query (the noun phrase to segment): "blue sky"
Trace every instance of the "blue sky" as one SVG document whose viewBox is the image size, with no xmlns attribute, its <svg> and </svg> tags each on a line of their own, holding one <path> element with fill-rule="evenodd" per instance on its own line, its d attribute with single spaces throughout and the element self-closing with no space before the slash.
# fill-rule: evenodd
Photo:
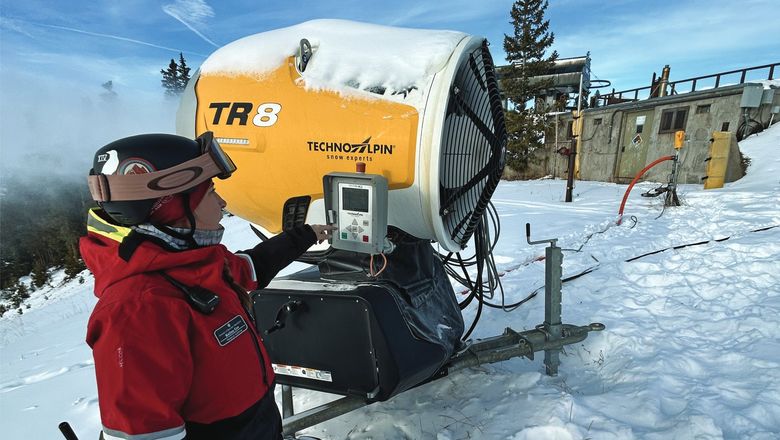
<svg viewBox="0 0 780 440">
<path fill-rule="evenodd" d="M 159 71 L 181 50 L 191 66 L 196 67 L 217 47 L 244 36 L 294 24 L 314 18 L 339 18 L 407 27 L 457 30 L 487 37 L 497 62 L 504 64 L 503 35 L 512 31 L 509 21 L 510 0 L 396 0 L 392 2 L 347 0 L 333 0 L 282 2 L 191 0 L 80 0 L 58 1 L 27 0 L 23 2 L 3 0 L 0 12 L 0 87 L 6 89 L 20 80 L 32 86 L 39 81 L 64 81 L 99 91 L 103 82 L 112 79 L 118 92 L 160 92 Z M 564 57 L 580 56 L 590 51 L 593 59 L 592 70 L 596 77 L 610 80 L 618 90 L 648 85 L 652 72 L 659 72 L 665 64 L 670 64 L 673 80 L 744 67 L 780 61 L 780 26 L 777 21 L 780 4 L 775 0 L 689 0 L 685 1 L 649 0 L 551 0 L 547 15 L 556 37 L 554 48 Z"/>
</svg>

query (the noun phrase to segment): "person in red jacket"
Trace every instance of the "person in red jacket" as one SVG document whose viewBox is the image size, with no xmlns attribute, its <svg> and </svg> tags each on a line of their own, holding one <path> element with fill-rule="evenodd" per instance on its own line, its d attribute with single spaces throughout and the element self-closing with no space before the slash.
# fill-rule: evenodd
<svg viewBox="0 0 780 440">
<path fill-rule="evenodd" d="M 94 354 L 103 439 L 281 439 L 281 419 L 273 395 L 274 375 L 268 355 L 253 322 L 249 291 L 265 287 L 276 274 L 316 242 L 327 239 L 331 227 L 303 225 L 284 232 L 249 250 L 233 254 L 220 244 L 223 229 L 219 223 L 226 204 L 213 189 L 212 177 L 228 178 L 236 168 L 209 131 L 194 141 L 180 136 L 158 134 L 133 136 L 112 142 L 97 151 L 89 178 L 90 190 L 101 209 L 89 210 L 88 235 L 80 240 L 80 250 L 86 264 L 95 276 L 95 293 L 99 300 L 88 322 L 87 341 Z"/>
</svg>

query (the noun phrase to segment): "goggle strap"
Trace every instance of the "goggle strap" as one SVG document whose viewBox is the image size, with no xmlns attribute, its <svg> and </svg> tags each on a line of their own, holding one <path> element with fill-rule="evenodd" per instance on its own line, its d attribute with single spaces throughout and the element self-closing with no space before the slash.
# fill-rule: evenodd
<svg viewBox="0 0 780 440">
<path fill-rule="evenodd" d="M 93 200 L 99 202 L 125 201 L 153 199 L 179 193 L 225 172 L 216 164 L 210 154 L 206 153 L 195 158 L 170 168 L 149 173 L 120 175 L 88 175 L 88 182 L 89 187 Z"/>
</svg>

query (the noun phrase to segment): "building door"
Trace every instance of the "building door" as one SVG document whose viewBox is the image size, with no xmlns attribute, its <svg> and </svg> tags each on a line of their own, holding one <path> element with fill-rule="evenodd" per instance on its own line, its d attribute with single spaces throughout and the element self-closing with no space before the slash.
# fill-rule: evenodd
<svg viewBox="0 0 780 440">
<path fill-rule="evenodd" d="M 653 108 L 649 110 L 627 113 L 623 123 L 623 135 L 621 140 L 620 149 L 618 173 L 618 179 L 633 179 L 635 176 L 646 164 L 647 149 L 649 145 L 652 127 Z"/>
</svg>

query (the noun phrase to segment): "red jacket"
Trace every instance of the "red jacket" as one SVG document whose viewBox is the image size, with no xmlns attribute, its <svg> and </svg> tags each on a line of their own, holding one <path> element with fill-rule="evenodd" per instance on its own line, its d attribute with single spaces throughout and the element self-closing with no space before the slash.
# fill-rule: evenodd
<svg viewBox="0 0 780 440">
<path fill-rule="evenodd" d="M 129 230 L 111 224 L 91 213 L 89 234 L 81 239 L 80 248 L 84 261 L 95 277 L 95 293 L 99 300 L 89 320 L 86 342 L 93 348 L 101 416 L 105 434 L 119 438 L 183 438 L 189 426 L 206 426 L 239 416 L 261 400 L 273 384 L 274 375 L 269 358 L 249 315 L 224 275 L 226 264 L 235 282 L 246 290 L 259 288 L 254 275 L 263 259 L 263 252 L 247 251 L 254 261 L 232 253 L 221 244 L 192 250 L 170 251 L 151 241 L 142 241 L 128 262 L 119 257 L 119 243 Z M 277 236 L 268 248 L 286 248 L 285 255 L 275 255 L 274 265 L 263 272 L 262 287 L 281 269 L 308 248 L 316 238 L 308 226 L 303 239 Z M 208 315 L 199 312 L 188 303 L 183 292 L 157 272 L 162 271 L 186 286 L 199 286 L 217 294 L 221 300 L 215 311 Z"/>
</svg>

